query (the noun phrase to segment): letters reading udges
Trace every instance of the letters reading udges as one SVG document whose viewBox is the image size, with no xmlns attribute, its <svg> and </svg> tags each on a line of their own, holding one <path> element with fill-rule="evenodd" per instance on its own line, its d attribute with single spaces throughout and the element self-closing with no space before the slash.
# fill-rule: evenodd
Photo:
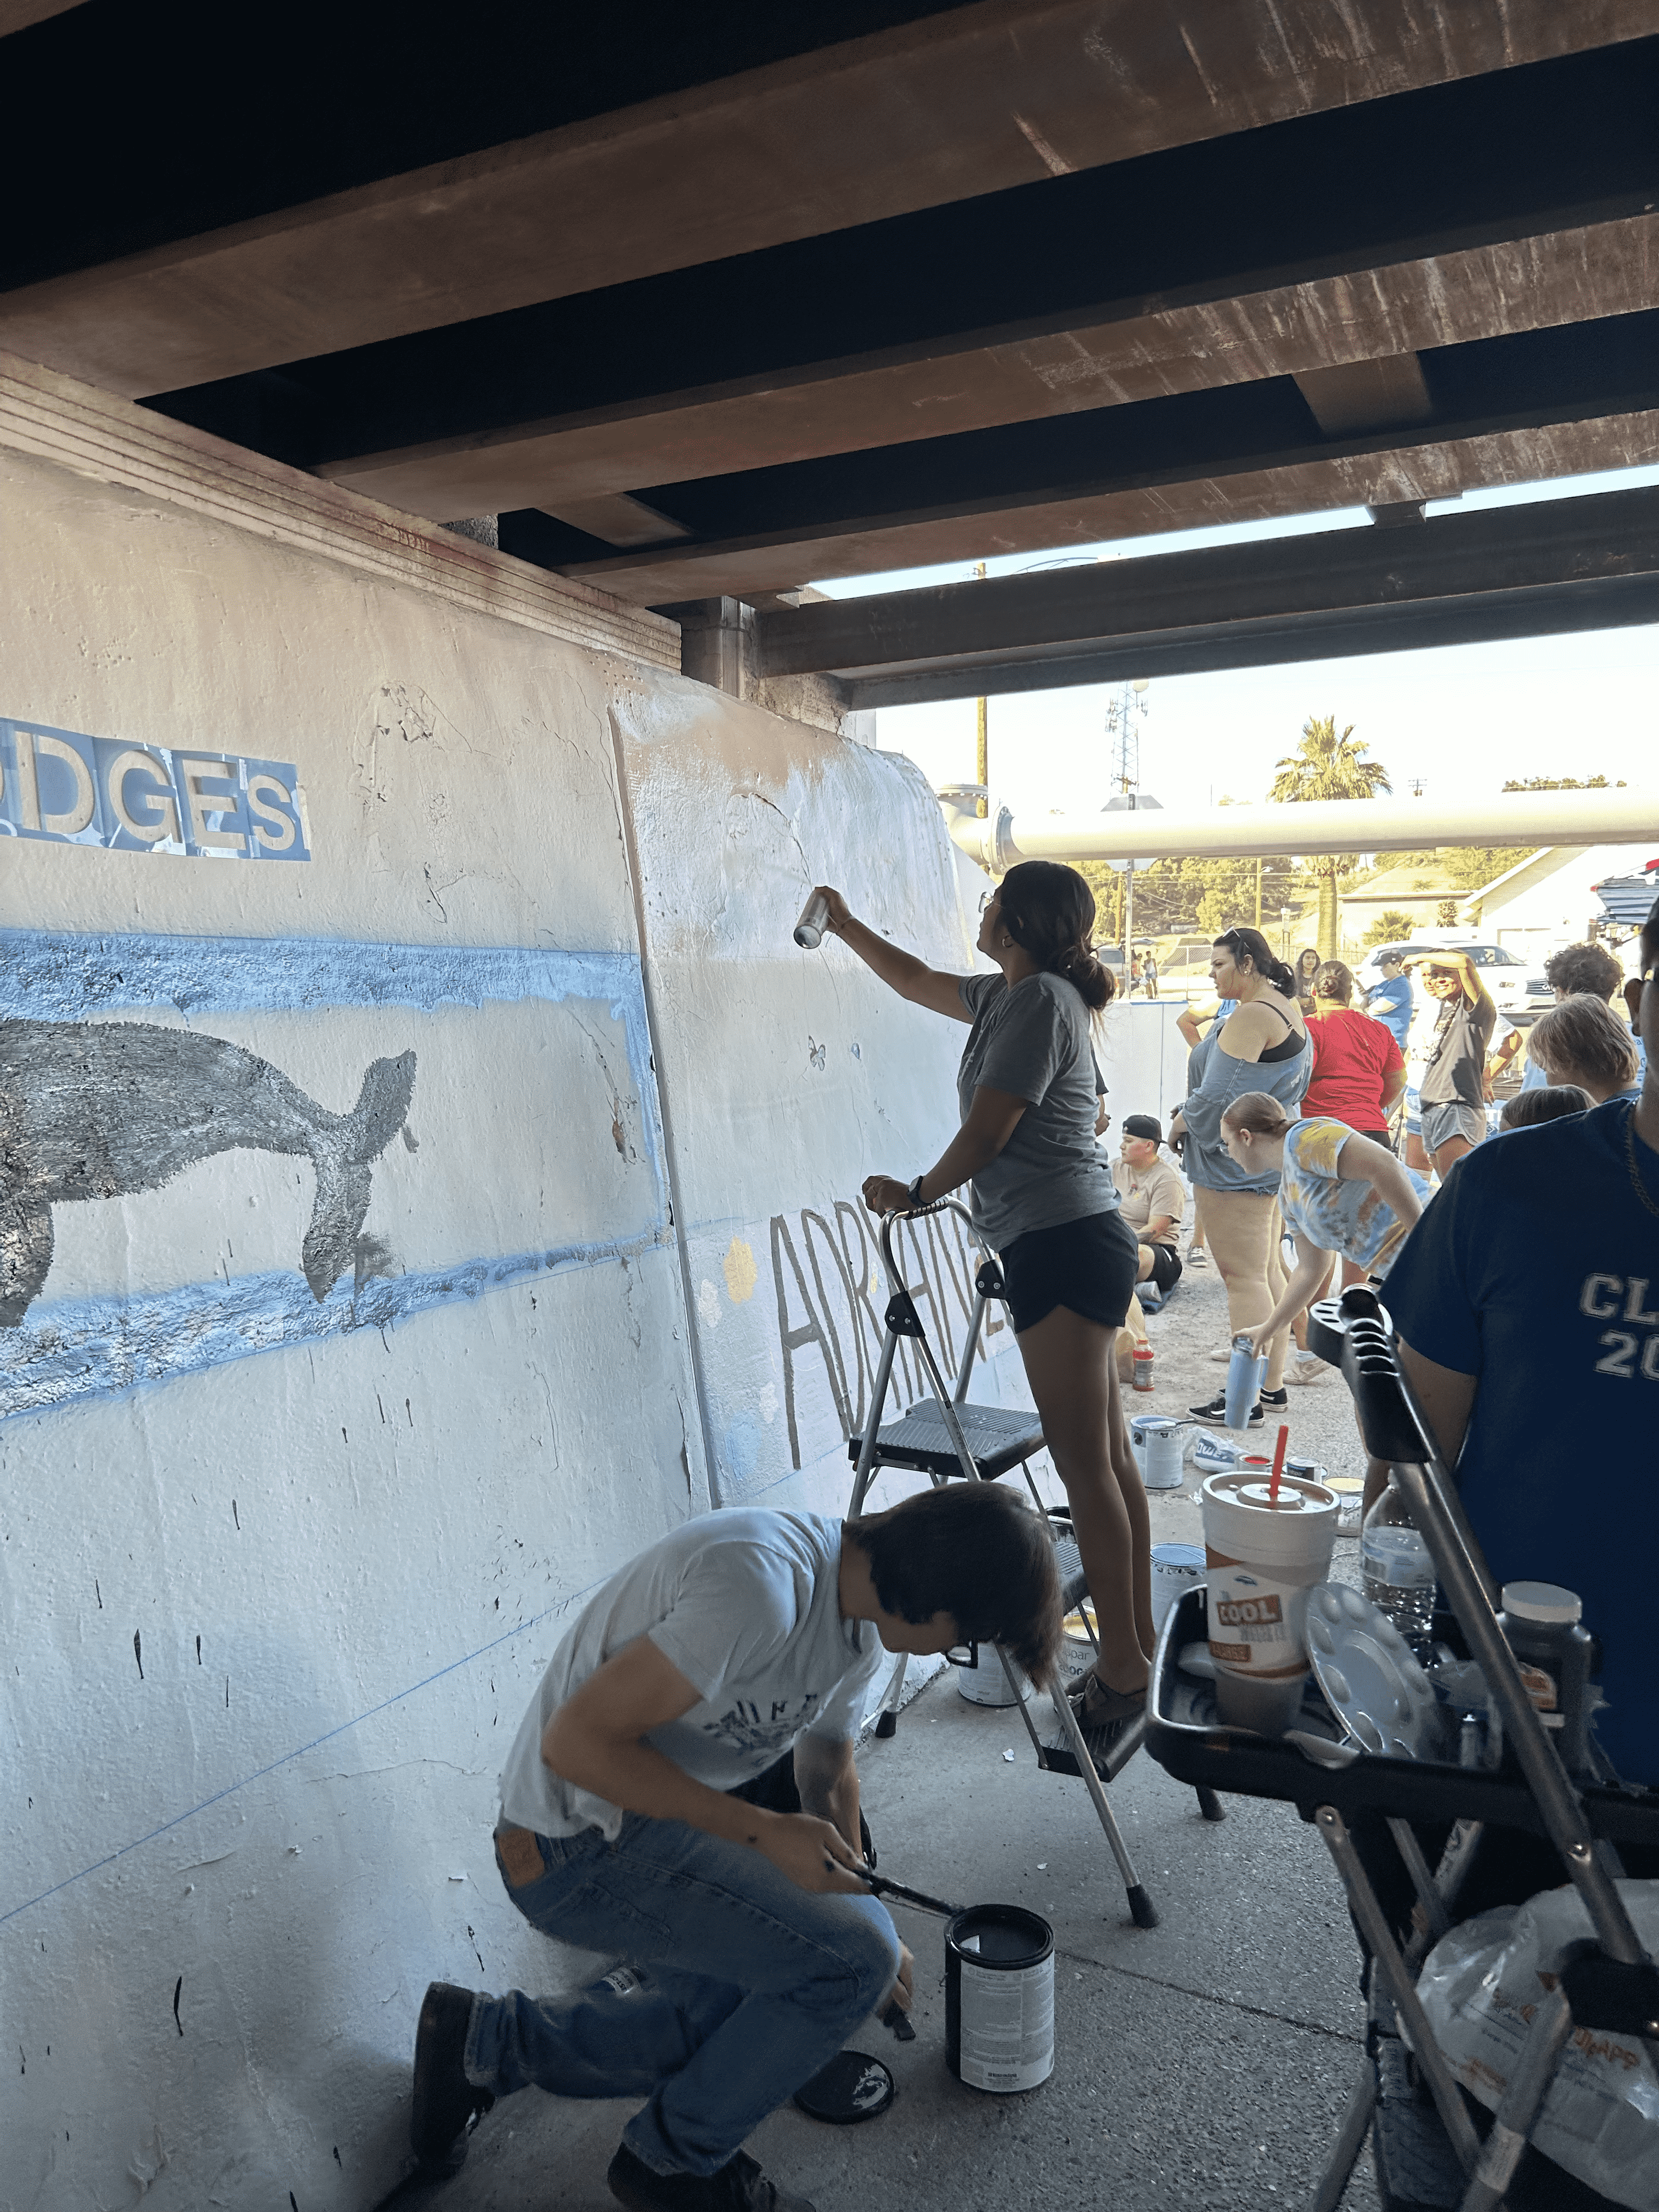
<svg viewBox="0 0 1659 2212">
<path fill-rule="evenodd" d="M 204 858 L 309 860 L 310 854 L 303 799 L 294 765 L 213 752 L 139 745 L 0 718 L 0 836 Z"/>
</svg>

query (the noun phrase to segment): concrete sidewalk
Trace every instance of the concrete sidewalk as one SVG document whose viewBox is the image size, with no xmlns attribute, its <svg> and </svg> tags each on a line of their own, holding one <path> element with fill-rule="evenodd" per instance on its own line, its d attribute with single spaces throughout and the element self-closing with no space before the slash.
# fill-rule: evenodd
<svg viewBox="0 0 1659 2212">
<path fill-rule="evenodd" d="M 948 1669 L 906 1709 L 892 1740 L 866 1742 L 860 1757 L 865 1804 L 884 1872 L 936 1896 L 1024 1904 L 1052 1923 L 1057 1947 L 1057 2067 L 1048 2083 L 1025 2096 L 992 2098 L 961 2087 L 944 2065 L 943 1929 L 935 1918 L 897 1906 L 895 1917 L 917 1958 L 916 2041 L 900 2046 L 872 2021 L 854 2041 L 890 2066 L 899 2093 L 887 2114 L 860 2127 L 830 2129 L 786 2107 L 759 2129 L 747 2147 L 778 2181 L 826 2212 L 862 2212 L 901 2193 L 911 2212 L 988 2212 L 1040 2203 L 1134 2212 L 1235 2212 L 1243 2202 L 1305 2203 L 1321 2171 L 1361 2057 L 1358 1952 L 1336 1879 L 1316 1836 L 1290 1808 L 1230 1798 L 1224 1824 L 1203 1822 L 1194 1795 L 1140 1755 L 1110 1788 L 1129 1850 L 1163 1917 L 1156 1930 L 1137 1930 L 1082 1783 L 1038 1772 L 1017 1713 L 969 1705 Z M 463 2175 L 443 2185 L 410 2182 L 393 2199 L 400 2212 L 599 2212 L 611 2203 L 603 2179 L 631 2105 L 574 2103 L 531 2092 L 501 2105 L 480 2124 Z M 1155 1408 L 1174 1413 L 1212 1390 L 1219 1371 L 1203 1355 L 1226 1337 L 1224 1302 L 1212 1274 L 1193 1278 L 1152 1326 L 1159 1365 Z M 1360 1471 L 1348 1394 L 1335 1376 L 1291 1396 L 1291 1447 L 1340 1472 Z M 1191 1472 L 1185 1491 L 1153 1498 L 1155 1540 L 1197 1538 Z M 1376 2212 L 1368 2154 L 1344 2200 L 1352 2212 Z M 1352 1572 L 1352 1543 L 1340 1547 L 1339 1568 Z"/>
</svg>

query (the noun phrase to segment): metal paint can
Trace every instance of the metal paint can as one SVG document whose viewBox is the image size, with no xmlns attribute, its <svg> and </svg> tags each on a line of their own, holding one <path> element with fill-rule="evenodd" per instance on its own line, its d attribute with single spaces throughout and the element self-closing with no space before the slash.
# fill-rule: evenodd
<svg viewBox="0 0 1659 2212">
<path fill-rule="evenodd" d="M 987 1905 L 969 1908 L 946 1926 L 945 2032 L 946 2067 L 964 2085 L 993 2094 L 1012 2094 L 1036 2088 L 1052 2074 L 1054 2057 L 1054 1936 L 1048 1923 L 1027 1910 L 1009 1905 Z"/>
<path fill-rule="evenodd" d="M 1173 1490 L 1183 1486 L 1186 1431 L 1191 1424 L 1177 1416 L 1133 1415 L 1130 1420 L 1131 1438 L 1141 1468 L 1144 1485 L 1149 1490 Z"/>
<path fill-rule="evenodd" d="M 957 1685 L 960 1695 L 968 1701 L 984 1707 L 1010 1707 L 1027 1702 L 1032 1694 L 1032 1684 L 1015 1669 L 1006 1668 L 994 1644 L 971 1645 L 972 1659 L 969 1663 L 957 1662 Z"/>
<path fill-rule="evenodd" d="M 1152 1617 L 1155 1632 L 1161 1630 L 1168 1615 L 1187 1589 L 1205 1581 L 1206 1555 L 1203 1547 L 1182 1543 L 1165 1543 L 1152 1546 L 1151 1555 L 1151 1582 Z"/>
<path fill-rule="evenodd" d="M 829 901 L 821 892 L 814 891 L 803 908 L 793 931 L 794 942 L 804 949 L 817 949 L 820 945 L 830 912 Z"/>
</svg>

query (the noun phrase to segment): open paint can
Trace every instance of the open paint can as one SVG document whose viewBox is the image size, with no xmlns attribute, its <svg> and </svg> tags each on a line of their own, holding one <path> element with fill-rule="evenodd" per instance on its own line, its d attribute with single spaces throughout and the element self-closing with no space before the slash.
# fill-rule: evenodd
<svg viewBox="0 0 1659 2212">
<path fill-rule="evenodd" d="M 1000 1904 L 969 1907 L 955 1917 L 946 1928 L 945 2035 L 947 2067 L 963 2084 L 988 2093 L 1009 2094 L 1034 2089 L 1050 2076 L 1054 2059 L 1054 1936 L 1048 1923 L 1027 1910 Z"/>
<path fill-rule="evenodd" d="M 1141 1415 L 1130 1418 L 1131 1439 L 1140 1467 L 1144 1486 L 1147 1490 L 1167 1490 L 1182 1488 L 1184 1478 L 1184 1456 L 1189 1421 L 1174 1416 Z"/>
</svg>

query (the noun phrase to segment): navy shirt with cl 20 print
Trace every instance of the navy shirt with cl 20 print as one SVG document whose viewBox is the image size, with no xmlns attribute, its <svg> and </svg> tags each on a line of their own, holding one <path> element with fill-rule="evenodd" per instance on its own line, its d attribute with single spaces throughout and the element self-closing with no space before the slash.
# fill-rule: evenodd
<svg viewBox="0 0 1659 2212">
<path fill-rule="evenodd" d="M 1659 1641 L 1653 1630 L 1653 1592 L 1659 1569 L 1659 1155 L 1634 1135 L 1630 1103 L 1615 1099 L 1584 1115 L 1511 1132 L 1464 1157 L 1406 1241 L 1382 1295 L 1401 1336 L 1429 1361 L 1480 1380 L 1456 1481 L 1473 1527 L 1496 1580 L 1540 1579 L 1573 1588 L 1583 1600 L 1584 1626 L 1603 1641 L 1606 1708 L 1595 1716 L 1596 1735 L 1624 1779 L 1659 1785 Z"/>
</svg>

